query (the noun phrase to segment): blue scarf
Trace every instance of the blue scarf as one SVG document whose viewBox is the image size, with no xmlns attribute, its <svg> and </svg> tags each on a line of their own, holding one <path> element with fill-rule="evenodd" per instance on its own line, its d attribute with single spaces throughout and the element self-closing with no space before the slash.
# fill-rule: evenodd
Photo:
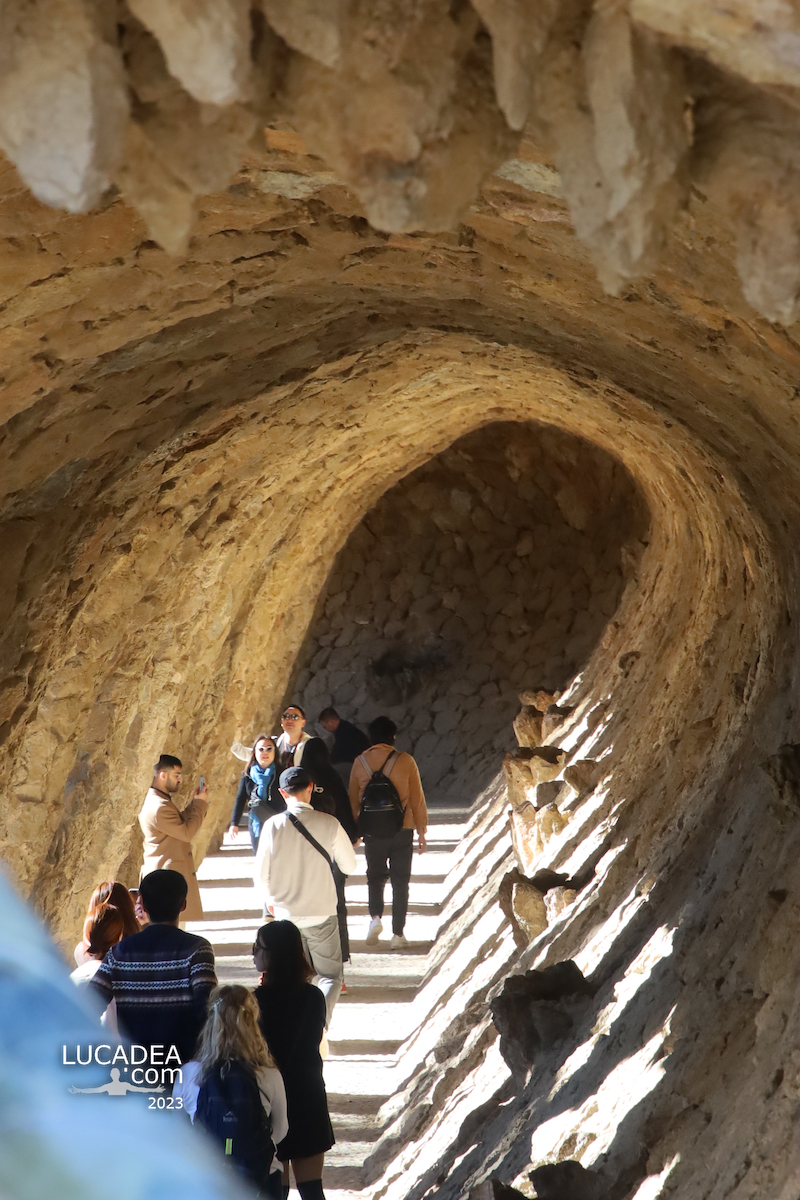
<svg viewBox="0 0 800 1200">
<path fill-rule="evenodd" d="M 257 793 L 259 800 L 266 800 L 268 797 L 270 784 L 274 774 L 274 764 L 265 769 L 263 769 L 255 762 L 250 769 L 249 773 L 251 778 L 257 785 Z"/>
</svg>

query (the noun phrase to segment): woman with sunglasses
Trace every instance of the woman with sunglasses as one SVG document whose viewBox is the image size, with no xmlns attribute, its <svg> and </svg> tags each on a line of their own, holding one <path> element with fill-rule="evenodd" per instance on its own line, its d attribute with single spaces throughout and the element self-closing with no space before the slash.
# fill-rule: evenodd
<svg viewBox="0 0 800 1200">
<path fill-rule="evenodd" d="M 256 738 L 246 767 L 240 778 L 233 809 L 229 831 L 231 838 L 235 839 L 238 833 L 238 825 L 246 805 L 248 813 L 248 825 L 253 853 L 257 852 L 259 836 L 264 822 L 276 814 L 285 810 L 286 805 L 278 789 L 279 773 L 276 762 L 276 738 L 263 734 Z"/>
<path fill-rule="evenodd" d="M 305 732 L 306 717 L 304 709 L 299 705 L 290 703 L 283 711 L 281 715 L 281 722 L 282 732 L 276 740 L 278 767 L 279 773 L 290 766 L 300 766 L 307 742 L 312 740 L 311 735 Z"/>
<path fill-rule="evenodd" d="M 312 805 L 337 817 L 354 844 L 358 835 L 349 802 L 348 791 L 330 759 L 326 745 L 320 737 L 310 735 L 305 731 L 306 719 L 304 710 L 300 705 L 292 703 L 285 708 L 281 717 L 282 733 L 277 739 L 278 773 L 291 766 L 302 766 L 311 776 L 315 783 Z"/>
<path fill-rule="evenodd" d="M 330 759 L 327 747 L 322 739 L 305 732 L 306 717 L 303 708 L 293 702 L 284 708 L 281 719 L 283 732 L 277 739 L 278 774 L 289 766 L 302 766 L 314 781 L 315 789 L 312 795 L 312 807 L 335 816 L 354 845 L 359 836 L 349 800 L 348 790 Z M 337 892 L 338 904 L 337 909 L 343 962 L 350 961 L 350 951 L 345 894 L 345 877 L 334 863 L 333 874 Z"/>
</svg>

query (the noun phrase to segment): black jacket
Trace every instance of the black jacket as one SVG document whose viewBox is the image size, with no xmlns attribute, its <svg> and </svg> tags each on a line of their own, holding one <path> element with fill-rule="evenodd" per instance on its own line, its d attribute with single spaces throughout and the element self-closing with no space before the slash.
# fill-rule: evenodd
<svg viewBox="0 0 800 1200">
<path fill-rule="evenodd" d="M 323 1153 L 334 1145 L 335 1140 L 330 1120 L 319 1047 L 326 1021 L 325 1003 L 322 993 L 313 985 L 305 984 L 299 989 L 258 986 L 254 993 L 259 1006 L 261 1028 L 284 1080 L 290 1132 L 278 1148 L 282 1163 L 294 1158 L 311 1157 Z"/>
<path fill-rule="evenodd" d="M 316 786 L 322 789 L 332 803 L 332 815 L 336 816 L 344 828 L 352 843 L 358 839 L 358 833 L 349 800 L 348 792 L 339 774 L 331 763 L 327 748 L 320 737 L 311 737 L 305 744 L 301 760 L 302 767 L 309 772 Z M 315 792 L 312 796 L 312 807 L 318 807 L 315 797 Z M 326 806 L 323 802 L 318 806 L 326 811 Z"/>
<path fill-rule="evenodd" d="M 238 825 L 246 806 L 250 808 L 258 807 L 262 812 L 263 820 L 286 810 L 286 804 L 278 788 L 278 772 L 276 768 L 270 785 L 267 799 L 259 801 L 257 795 L 257 786 L 255 782 L 246 771 L 242 773 L 236 795 L 230 824 Z"/>
<path fill-rule="evenodd" d="M 340 719 L 339 724 L 333 735 L 334 740 L 330 758 L 333 763 L 351 763 L 371 746 L 367 736 L 357 727 L 344 719 Z"/>
</svg>

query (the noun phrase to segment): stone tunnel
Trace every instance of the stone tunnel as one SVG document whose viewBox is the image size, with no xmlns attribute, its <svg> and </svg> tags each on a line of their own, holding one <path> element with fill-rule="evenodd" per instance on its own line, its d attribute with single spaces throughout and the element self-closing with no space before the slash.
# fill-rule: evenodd
<svg viewBox="0 0 800 1200">
<path fill-rule="evenodd" d="M 767 3 L 547 3 L 422 3 L 390 13 L 379 4 L 218 0 L 188 12 L 179 2 L 87 6 L 78 0 L 16 1 L 1 15 L 0 318 L 2 357 L 0 652 L 0 850 L 7 874 L 64 950 L 74 944 L 93 885 L 104 877 L 135 881 L 142 855 L 135 818 L 157 754 L 170 747 L 211 784 L 212 812 L 194 844 L 199 858 L 219 845 L 238 771 L 228 747 L 272 726 L 287 697 L 317 711 L 331 701 L 359 722 L 388 711 L 419 761 L 433 804 L 457 796 L 474 806 L 471 830 L 448 895 L 460 914 L 432 967 L 438 1014 L 417 1037 L 418 1067 L 384 1154 L 376 1196 L 640 1200 L 796 1200 L 798 1181 L 798 754 L 800 417 L 797 14 Z"/>
<path fill-rule="evenodd" d="M 618 604 L 647 539 L 646 507 L 631 478 L 616 460 L 580 438 L 564 436 L 555 426 L 500 421 L 465 436 L 389 490 L 353 532 L 335 562 L 319 600 L 287 694 L 301 696 L 313 715 L 329 703 L 343 706 L 365 726 L 378 711 L 390 715 L 402 730 L 401 741 L 421 765 L 429 795 L 478 797 L 497 773 L 497 763 L 508 748 L 509 728 L 519 709 L 518 693 L 535 676 L 555 694 L 564 690 L 589 656 Z"/>
</svg>

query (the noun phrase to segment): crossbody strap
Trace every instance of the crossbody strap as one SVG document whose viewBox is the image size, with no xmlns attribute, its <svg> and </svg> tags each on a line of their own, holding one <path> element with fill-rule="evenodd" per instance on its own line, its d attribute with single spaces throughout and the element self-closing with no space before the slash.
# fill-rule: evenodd
<svg viewBox="0 0 800 1200">
<path fill-rule="evenodd" d="M 324 858 L 333 872 L 334 864 L 330 856 L 299 819 L 291 812 L 287 812 L 289 820 L 302 835 Z"/>
</svg>

